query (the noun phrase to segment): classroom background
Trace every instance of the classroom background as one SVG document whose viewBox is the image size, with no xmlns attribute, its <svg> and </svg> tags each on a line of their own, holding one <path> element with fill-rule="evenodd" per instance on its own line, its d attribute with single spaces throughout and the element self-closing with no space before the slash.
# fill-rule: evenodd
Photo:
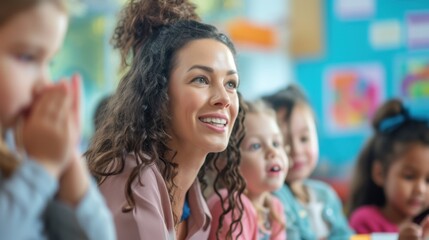
<svg viewBox="0 0 429 240">
<path fill-rule="evenodd" d="M 313 177 L 326 181 L 335 188 L 343 200 L 347 197 L 348 182 L 358 153 L 371 132 L 369 121 L 376 108 L 386 99 L 396 97 L 403 99 L 414 112 L 429 115 L 429 0 L 224 0 L 193 0 L 203 21 L 214 24 L 231 37 L 238 50 L 238 67 L 241 80 L 240 90 L 246 99 L 254 99 L 275 92 L 293 82 L 302 87 L 314 108 L 317 118 L 320 149 L 320 159 Z M 119 68 L 119 56 L 109 43 L 115 24 L 117 15 L 125 0 L 73 0 L 71 12 L 72 18 L 64 47 L 54 61 L 51 72 L 54 78 L 79 72 L 84 78 L 83 113 L 84 130 L 82 144 L 84 150 L 93 132 L 93 113 L 99 101 L 113 92 L 120 78 Z"/>
</svg>

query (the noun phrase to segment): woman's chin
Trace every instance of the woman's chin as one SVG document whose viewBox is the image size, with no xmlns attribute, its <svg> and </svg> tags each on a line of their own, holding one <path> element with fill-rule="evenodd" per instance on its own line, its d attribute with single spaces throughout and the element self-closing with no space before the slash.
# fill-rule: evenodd
<svg viewBox="0 0 429 240">
<path fill-rule="evenodd" d="M 214 145 L 210 145 L 210 147 L 208 148 L 210 148 L 209 152 L 217 153 L 220 152 L 224 152 L 222 151 L 226 150 L 227 146 L 227 144 L 212 144 Z"/>
</svg>

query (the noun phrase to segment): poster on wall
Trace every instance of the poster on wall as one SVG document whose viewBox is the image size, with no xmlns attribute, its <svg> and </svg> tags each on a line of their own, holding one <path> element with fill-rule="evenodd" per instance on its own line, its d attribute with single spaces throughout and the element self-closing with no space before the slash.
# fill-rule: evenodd
<svg viewBox="0 0 429 240">
<path fill-rule="evenodd" d="M 216 0 L 189 0 L 198 7 L 196 9 L 198 15 L 202 18 L 204 22 L 217 25 L 217 26 L 221 25 L 226 21 L 228 21 L 233 18 L 242 13 L 244 5 L 244 0 L 220 0 L 222 1 Z"/>
<path fill-rule="evenodd" d="M 406 14 L 406 21 L 407 31 L 408 47 L 411 49 L 416 49 L 429 48 L 429 10 L 424 11 L 416 11 L 410 12 Z"/>
<path fill-rule="evenodd" d="M 381 64 L 375 63 L 370 63 L 366 64 L 359 64 L 343 66 L 336 66 L 327 68 L 325 72 L 323 96 L 324 100 L 323 104 L 325 116 L 324 122 L 329 133 L 334 135 L 353 134 L 361 134 L 367 130 L 369 119 L 371 119 L 377 108 L 385 98 L 385 74 L 384 69 Z"/>
<path fill-rule="evenodd" d="M 429 108 L 429 52 L 424 52 L 426 53 L 414 54 L 407 56 L 403 56 L 398 58 L 394 67 L 397 71 L 395 75 L 394 91 L 395 95 L 402 99 L 415 110 L 424 112 L 428 112 Z"/>
<path fill-rule="evenodd" d="M 354 20 L 367 19 L 373 17 L 375 13 L 376 4 L 375 0 L 335 0 L 334 5 L 334 11 L 339 19 L 348 20 Z"/>
<path fill-rule="evenodd" d="M 386 50 L 393 49 L 401 47 L 402 42 L 403 40 L 403 36 L 401 26 L 401 22 L 396 19 L 387 19 L 389 20 L 376 21 L 372 22 L 369 27 L 369 42 L 373 49 L 378 50 Z"/>
</svg>

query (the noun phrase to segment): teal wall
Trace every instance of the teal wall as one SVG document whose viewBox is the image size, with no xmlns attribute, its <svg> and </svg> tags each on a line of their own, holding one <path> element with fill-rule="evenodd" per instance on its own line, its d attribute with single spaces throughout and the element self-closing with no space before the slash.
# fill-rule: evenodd
<svg viewBox="0 0 429 240">
<path fill-rule="evenodd" d="M 323 12 L 325 16 L 324 22 L 325 34 L 324 38 L 325 44 L 324 53 L 320 56 L 295 61 L 293 68 L 296 79 L 306 92 L 317 115 L 320 145 L 320 159 L 317 176 L 333 178 L 347 178 L 358 153 L 371 132 L 368 126 L 359 131 L 344 133 L 332 132 L 327 127 L 327 117 L 324 106 L 324 102 L 325 76 L 327 69 L 337 66 L 348 66 L 357 64 L 376 63 L 382 68 L 385 78 L 385 86 L 382 90 L 386 98 L 398 96 L 396 82 L 400 66 L 398 62 L 408 57 L 417 56 L 426 60 L 426 69 L 429 69 L 429 49 L 421 48 L 412 50 L 407 43 L 407 29 L 406 19 L 408 12 L 419 11 L 426 11 L 429 15 L 429 0 L 375 0 L 375 10 L 372 16 L 366 18 L 345 20 L 340 18 L 335 10 L 335 0 L 325 0 Z M 399 21 L 401 28 L 402 43 L 398 46 L 384 49 L 374 49 L 370 42 L 370 29 L 373 23 L 385 20 L 395 20 Z M 425 81 L 425 85 L 420 85 L 420 90 L 425 87 L 425 97 L 415 99 L 412 104 L 429 107 L 428 92 L 429 75 Z M 425 29 L 429 38 L 429 32 Z"/>
</svg>

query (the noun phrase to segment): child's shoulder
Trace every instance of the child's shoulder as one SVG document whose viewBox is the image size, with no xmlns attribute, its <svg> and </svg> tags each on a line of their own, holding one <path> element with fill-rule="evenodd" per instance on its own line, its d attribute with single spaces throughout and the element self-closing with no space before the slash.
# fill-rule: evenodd
<svg viewBox="0 0 429 240">
<path fill-rule="evenodd" d="M 307 179 L 306 181 L 305 179 L 304 185 L 309 189 L 317 196 L 326 196 L 324 195 L 332 196 L 336 196 L 336 194 L 333 188 L 328 184 L 322 181 L 318 180 L 311 179 Z M 290 188 L 287 184 L 284 184 L 280 189 L 274 192 L 273 192 L 276 197 L 279 198 L 280 202 L 290 202 L 295 200 L 295 197 Z"/>
<path fill-rule="evenodd" d="M 269 199 L 271 199 L 271 203 L 276 211 L 280 213 L 282 213 L 284 211 L 284 207 L 282 203 L 277 197 L 273 196 Z"/>
<path fill-rule="evenodd" d="M 256 239 L 258 228 L 257 213 L 250 200 L 246 195 L 242 194 L 241 198 L 243 205 L 242 215 L 240 221 L 242 231 L 239 239 Z M 209 239 L 216 239 L 216 229 L 218 229 L 219 219 L 224 212 L 222 205 L 222 201 L 220 197 L 215 193 L 209 197 L 207 203 L 208 206 L 212 215 L 212 221 L 210 235 Z M 222 224 L 221 239 L 226 239 L 226 233 L 228 228 L 233 224 L 233 218 L 238 216 L 230 212 L 224 216 Z M 220 189 L 219 193 L 224 200 L 225 206 L 224 204 L 225 210 L 228 206 L 228 200 L 226 199 L 229 195 L 226 189 Z M 234 231 L 233 235 L 237 235 L 239 227 L 237 225 L 237 229 Z M 235 214 L 239 214 L 238 210 L 237 208 Z"/>
<path fill-rule="evenodd" d="M 322 181 L 313 179 L 309 179 L 305 181 L 305 185 L 317 193 L 324 193 L 328 192 L 330 193 L 334 192 L 334 189 L 328 184 Z"/>
<path fill-rule="evenodd" d="M 207 202 L 207 204 L 211 210 L 213 208 L 221 207 L 222 203 L 222 201 L 220 197 L 214 192 L 208 199 Z M 244 209 L 253 209 L 253 206 L 251 201 L 250 200 L 246 195 L 242 194 L 241 197 Z M 225 189 L 221 189 L 220 191 L 219 189 L 219 193 L 226 203 L 228 202 L 227 198 L 229 195 L 227 190 Z"/>
<path fill-rule="evenodd" d="M 358 208 L 351 214 L 349 222 L 350 226 L 359 234 L 364 234 L 374 232 L 397 232 L 399 231 L 397 226 L 386 219 L 383 215 L 381 211 L 377 206 L 369 205 L 365 205 Z"/>
<path fill-rule="evenodd" d="M 353 220 L 366 219 L 369 217 L 377 217 L 381 215 L 379 208 L 375 206 L 371 205 L 365 205 L 356 209 L 351 215 L 350 220 L 353 221 Z"/>
</svg>

